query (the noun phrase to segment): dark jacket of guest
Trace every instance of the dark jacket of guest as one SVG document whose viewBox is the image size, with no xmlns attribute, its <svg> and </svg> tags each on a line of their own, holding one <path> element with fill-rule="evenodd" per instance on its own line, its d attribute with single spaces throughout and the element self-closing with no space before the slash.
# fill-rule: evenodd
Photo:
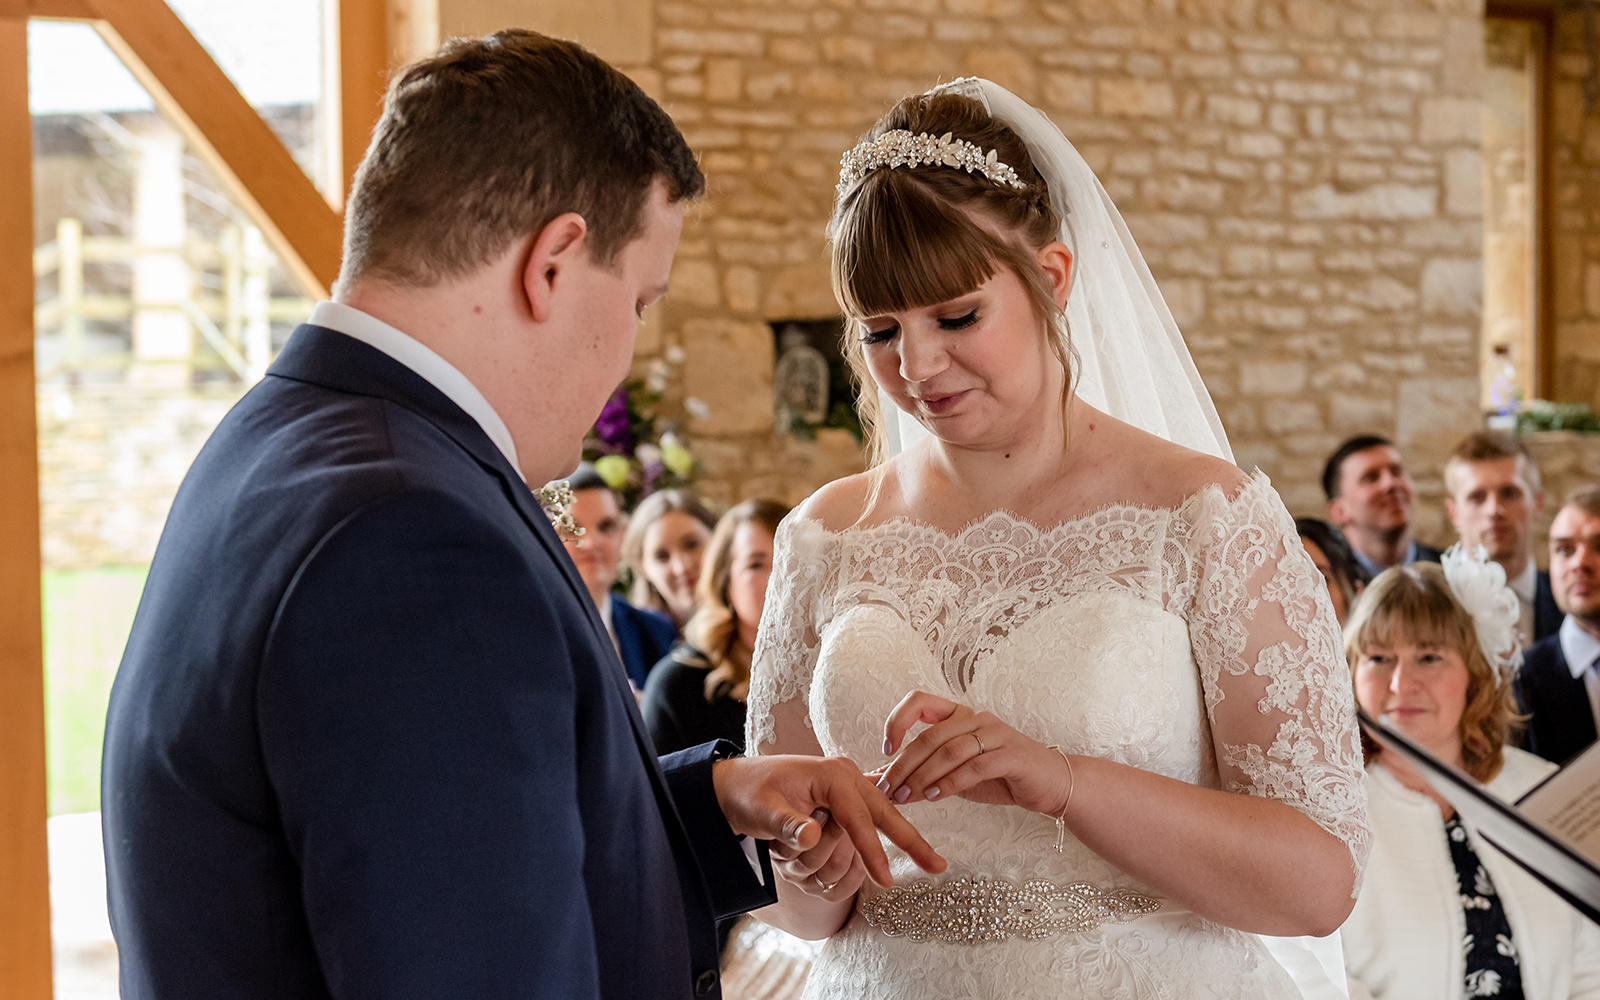
<svg viewBox="0 0 1600 1000">
<path fill-rule="evenodd" d="M 1539 569 L 1536 574 L 1536 582 L 1534 600 L 1534 631 L 1533 640 L 1538 641 L 1554 635 L 1558 632 L 1564 619 L 1564 615 L 1556 604 L 1553 595 L 1548 572 Z"/>
<path fill-rule="evenodd" d="M 1596 741 L 1597 736 L 1592 712 L 1583 677 L 1573 677 L 1556 632 L 1524 650 L 1524 662 L 1516 677 L 1515 688 L 1520 709 L 1529 716 L 1523 738 L 1526 748 L 1533 753 L 1560 765 Z"/>
<path fill-rule="evenodd" d="M 670 753 L 711 740 L 725 739 L 743 748 L 746 710 L 744 702 L 722 693 L 708 702 L 705 692 L 705 683 L 710 665 L 702 652 L 686 644 L 679 644 L 651 670 L 645 686 L 641 709 L 647 729 L 658 754 Z"/>
<path fill-rule="evenodd" d="M 672 648 L 677 639 L 677 628 L 670 618 L 653 610 L 637 608 L 613 593 L 610 597 L 611 623 L 619 654 L 630 680 L 637 689 L 644 689 L 649 672 Z"/>
</svg>

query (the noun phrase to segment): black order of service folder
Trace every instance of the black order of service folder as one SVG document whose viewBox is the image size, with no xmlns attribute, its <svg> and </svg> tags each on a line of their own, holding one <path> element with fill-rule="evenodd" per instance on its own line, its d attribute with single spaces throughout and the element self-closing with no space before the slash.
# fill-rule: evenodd
<svg viewBox="0 0 1600 1000">
<path fill-rule="evenodd" d="M 1465 773 L 1438 758 L 1358 708 L 1359 723 L 1376 740 L 1414 765 L 1439 794 L 1453 805 L 1467 825 L 1595 923 L 1600 923 L 1600 743 L 1593 745 L 1520 798 L 1514 805 L 1500 800 Z"/>
</svg>

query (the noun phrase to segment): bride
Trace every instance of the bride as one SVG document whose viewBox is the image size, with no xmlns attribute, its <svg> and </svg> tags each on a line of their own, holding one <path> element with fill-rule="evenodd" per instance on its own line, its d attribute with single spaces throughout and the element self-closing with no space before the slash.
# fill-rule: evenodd
<svg viewBox="0 0 1600 1000">
<path fill-rule="evenodd" d="M 1267 477 L 1236 469 L 1209 398 L 1127 229 L 1093 174 L 1045 116 L 991 82 L 966 80 L 900 102 L 844 158 L 830 238 L 850 360 L 863 384 L 864 417 L 886 458 L 868 472 L 824 486 L 782 525 L 748 699 L 749 752 L 847 755 L 866 767 L 951 864 L 939 879 L 918 878 L 912 862 L 891 850 L 896 886 L 876 887 L 833 823 L 816 849 L 779 859 L 780 901 L 759 916 L 802 937 L 828 938 L 807 985 L 807 997 L 1042 997 L 1277 998 L 1300 993 L 1261 935 L 1327 935 L 1350 913 L 1370 840 L 1358 742 L 1336 623 L 1324 589 Z"/>
</svg>

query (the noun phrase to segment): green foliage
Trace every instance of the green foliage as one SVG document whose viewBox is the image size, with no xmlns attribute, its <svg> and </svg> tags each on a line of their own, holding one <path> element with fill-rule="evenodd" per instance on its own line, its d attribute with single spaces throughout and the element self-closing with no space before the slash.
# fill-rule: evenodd
<svg viewBox="0 0 1600 1000">
<path fill-rule="evenodd" d="M 1600 433 L 1600 419 L 1588 405 L 1557 403 L 1544 400 L 1529 400 L 1522 404 L 1517 413 L 1517 433 L 1524 434 L 1541 431 L 1572 431 L 1584 433 Z"/>
</svg>

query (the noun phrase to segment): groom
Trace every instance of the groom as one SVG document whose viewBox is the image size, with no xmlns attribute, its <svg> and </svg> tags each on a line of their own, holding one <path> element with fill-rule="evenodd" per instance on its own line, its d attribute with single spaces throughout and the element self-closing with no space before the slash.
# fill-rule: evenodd
<svg viewBox="0 0 1600 1000">
<path fill-rule="evenodd" d="M 811 847 L 830 813 L 887 882 L 878 827 L 930 869 L 943 863 L 848 761 L 799 758 L 728 759 L 722 744 L 655 761 L 610 641 L 544 512 L 528 488 L 571 471 L 585 430 L 627 370 L 639 312 L 664 294 L 686 202 L 704 189 L 693 155 L 666 114 L 627 79 L 579 46 L 520 30 L 454 43 L 398 75 L 350 196 L 337 301 L 319 304 L 263 380 L 221 421 L 174 500 L 113 690 L 106 732 L 102 793 L 108 884 L 124 997 L 681 997 L 717 995 L 715 920 L 774 900 L 764 846 L 747 854 L 739 836 Z"/>
</svg>

